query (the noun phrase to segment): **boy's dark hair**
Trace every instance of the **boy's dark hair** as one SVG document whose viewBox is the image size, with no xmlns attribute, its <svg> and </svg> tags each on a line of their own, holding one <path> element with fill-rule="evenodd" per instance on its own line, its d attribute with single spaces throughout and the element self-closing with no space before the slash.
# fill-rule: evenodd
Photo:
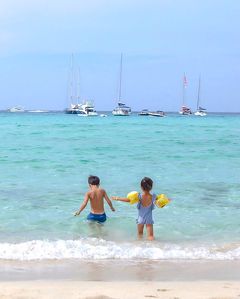
<svg viewBox="0 0 240 299">
<path fill-rule="evenodd" d="M 88 184 L 91 185 L 99 185 L 100 184 L 100 180 L 99 177 L 90 175 L 88 178 Z"/>
<path fill-rule="evenodd" d="M 152 179 L 151 179 L 148 177 L 144 177 L 141 181 L 141 186 L 144 191 L 150 191 L 152 189 L 153 183 Z"/>
</svg>

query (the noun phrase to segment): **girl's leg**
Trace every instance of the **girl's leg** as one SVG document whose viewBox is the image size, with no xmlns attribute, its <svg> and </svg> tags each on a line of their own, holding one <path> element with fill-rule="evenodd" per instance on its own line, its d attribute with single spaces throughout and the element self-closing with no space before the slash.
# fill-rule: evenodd
<svg viewBox="0 0 240 299">
<path fill-rule="evenodd" d="M 154 224 L 146 224 L 148 239 L 149 240 L 151 241 L 154 240 L 153 225 Z"/>
<path fill-rule="evenodd" d="M 144 224 L 138 224 L 137 228 L 138 226 L 138 237 L 140 240 L 143 236 L 143 234 Z"/>
</svg>

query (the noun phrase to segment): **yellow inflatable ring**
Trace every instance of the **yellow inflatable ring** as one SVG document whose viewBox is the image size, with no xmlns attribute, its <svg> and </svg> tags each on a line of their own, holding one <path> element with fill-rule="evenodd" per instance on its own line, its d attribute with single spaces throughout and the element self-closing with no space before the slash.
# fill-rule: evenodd
<svg viewBox="0 0 240 299">
<path fill-rule="evenodd" d="M 170 199 L 168 199 L 168 197 L 164 194 L 161 194 L 157 195 L 155 204 L 156 204 L 157 207 L 162 208 L 168 204 L 170 203 Z"/>
<path fill-rule="evenodd" d="M 130 204 L 134 204 L 139 202 L 139 192 L 135 191 L 133 191 L 127 194 L 127 198 L 130 200 Z"/>
</svg>

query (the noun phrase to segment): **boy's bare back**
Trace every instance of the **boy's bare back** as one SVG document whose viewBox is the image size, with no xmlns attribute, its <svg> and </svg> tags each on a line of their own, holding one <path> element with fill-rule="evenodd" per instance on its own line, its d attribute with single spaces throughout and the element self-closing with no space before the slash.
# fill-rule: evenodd
<svg viewBox="0 0 240 299">
<path fill-rule="evenodd" d="M 104 212 L 104 198 L 107 196 L 105 190 L 101 188 L 96 188 L 93 190 L 91 190 L 87 192 L 88 198 L 90 199 L 91 211 L 92 213 L 97 214 L 103 214 Z"/>
<path fill-rule="evenodd" d="M 108 204 L 112 211 L 115 211 L 111 201 L 108 196 L 105 190 L 99 187 L 100 181 L 100 179 L 96 176 L 89 176 L 88 181 L 90 190 L 85 194 L 84 200 L 80 208 L 74 215 L 77 216 L 84 210 L 90 200 L 91 209 L 91 213 L 87 216 L 92 219 L 86 219 L 91 220 L 102 222 L 106 221 L 106 217 L 104 209 L 104 199 L 106 200 Z M 104 219 L 99 219 L 98 215 L 102 215 Z M 97 217 L 93 217 L 96 216 L 97 214 Z"/>
</svg>

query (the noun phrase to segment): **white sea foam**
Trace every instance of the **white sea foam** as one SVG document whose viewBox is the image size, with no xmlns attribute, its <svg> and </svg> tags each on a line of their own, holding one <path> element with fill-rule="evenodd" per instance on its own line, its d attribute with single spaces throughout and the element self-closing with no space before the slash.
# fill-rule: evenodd
<svg viewBox="0 0 240 299">
<path fill-rule="evenodd" d="M 117 243 L 94 238 L 86 238 L 88 239 L 72 240 L 60 240 L 56 241 L 36 240 L 13 244 L 15 243 L 0 243 L 0 259 L 9 260 L 31 260 L 54 259 L 71 259 L 94 260 L 117 259 L 131 260 L 138 259 L 175 260 L 179 259 L 192 260 L 200 259 L 219 260 L 229 260 L 240 259 L 240 246 L 236 246 L 218 247 L 214 246 L 210 247 L 205 246 L 197 247 L 174 245 L 165 245 L 158 243 L 151 244 L 147 243 Z"/>
</svg>

